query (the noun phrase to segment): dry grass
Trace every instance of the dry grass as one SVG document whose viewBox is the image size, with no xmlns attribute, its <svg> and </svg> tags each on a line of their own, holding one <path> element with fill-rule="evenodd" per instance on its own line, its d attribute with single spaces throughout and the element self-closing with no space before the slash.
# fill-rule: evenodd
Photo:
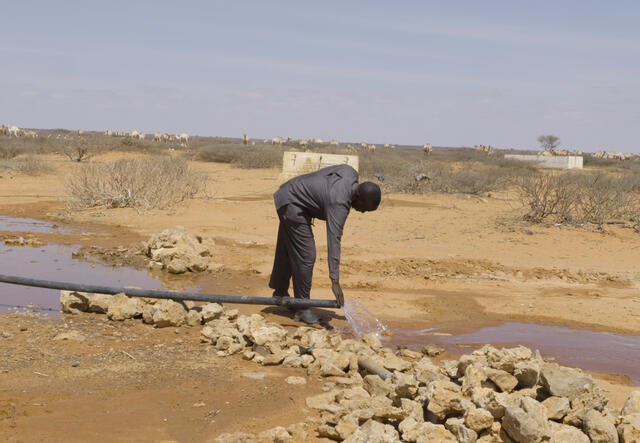
<svg viewBox="0 0 640 443">
<path fill-rule="evenodd" d="M 600 226 L 611 221 L 627 221 L 637 223 L 640 219 L 640 199 L 637 174 L 618 174 L 603 172 L 560 172 L 556 173 L 532 173 L 518 179 L 517 185 L 520 201 L 527 211 L 524 219 L 537 223 L 548 220 L 558 223 L 566 223 L 579 224 L 590 223 Z"/>
<path fill-rule="evenodd" d="M 54 171 L 54 168 L 45 160 L 34 155 L 29 155 L 21 157 L 17 157 L 5 162 L 8 169 L 20 172 L 27 175 L 35 176 L 50 173 Z"/>
<path fill-rule="evenodd" d="M 128 207 L 145 210 L 157 208 L 164 208 L 193 197 L 204 190 L 206 185 L 206 176 L 196 172 L 182 159 L 165 157 L 146 157 L 148 158 L 123 159 L 107 163 L 90 163 L 81 166 L 79 170 L 68 178 L 65 183 L 70 208 L 83 209 L 94 207 L 121 208 Z"/>
</svg>

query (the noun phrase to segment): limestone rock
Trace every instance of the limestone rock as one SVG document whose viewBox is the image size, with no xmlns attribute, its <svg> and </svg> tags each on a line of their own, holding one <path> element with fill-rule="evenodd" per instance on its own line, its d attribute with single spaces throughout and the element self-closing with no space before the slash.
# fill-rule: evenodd
<svg viewBox="0 0 640 443">
<path fill-rule="evenodd" d="M 363 336 L 362 337 L 362 341 L 363 341 L 375 351 L 382 349 L 382 345 L 379 334 L 371 332 Z"/>
<path fill-rule="evenodd" d="M 185 323 L 187 313 L 183 305 L 172 300 L 163 300 L 153 305 L 152 316 L 153 324 L 159 327 L 180 326 Z"/>
<path fill-rule="evenodd" d="M 619 437 L 621 443 L 633 443 L 640 442 L 640 413 L 635 413 L 633 414 L 629 414 L 621 417 L 620 422 L 617 428 L 618 433 Z"/>
<path fill-rule="evenodd" d="M 488 378 L 499 388 L 501 392 L 511 392 L 518 384 L 518 379 L 514 376 L 505 371 L 497 369 L 488 369 L 487 374 Z"/>
<path fill-rule="evenodd" d="M 82 292 L 60 290 L 60 300 L 62 307 L 62 311 L 66 313 L 71 313 L 86 312 L 89 307 L 89 300 L 86 293 Z"/>
<path fill-rule="evenodd" d="M 624 416 L 632 414 L 640 414 L 640 389 L 632 392 L 625 402 L 623 407 L 620 414 Z"/>
<path fill-rule="evenodd" d="M 484 409 L 480 408 L 471 408 L 466 411 L 464 417 L 465 424 L 471 429 L 477 433 L 479 433 L 487 429 L 491 428 L 494 419 L 492 414 L 488 411 Z"/>
<path fill-rule="evenodd" d="M 189 310 L 186 315 L 185 318 L 185 323 L 189 326 L 197 326 L 201 324 L 202 322 L 202 318 L 201 313 L 195 310 Z M 144 310 L 143 312 L 143 320 L 144 318 Z"/>
<path fill-rule="evenodd" d="M 226 433 L 219 436 L 215 439 L 216 442 L 225 443 L 258 443 L 258 440 L 254 434 L 239 432 L 235 433 Z"/>
<path fill-rule="evenodd" d="M 107 315 L 110 320 L 121 321 L 132 318 L 139 317 L 142 315 L 142 308 L 138 299 L 128 297 L 123 293 L 119 293 L 111 297 L 108 304 Z"/>
<path fill-rule="evenodd" d="M 214 244 L 212 240 L 205 240 L 201 237 L 186 233 L 183 227 L 178 226 L 151 237 L 148 242 L 143 243 L 143 249 L 146 255 L 154 262 L 161 263 L 163 267 L 172 273 L 183 273 L 188 271 L 195 272 L 202 272 L 208 268 L 208 261 L 207 257 L 211 257 L 211 250 Z"/>
<path fill-rule="evenodd" d="M 495 419 L 500 419 L 505 415 L 506 401 L 504 393 L 498 393 L 490 389 L 481 387 L 473 390 L 472 397 L 473 404 L 490 412 Z"/>
<path fill-rule="evenodd" d="M 348 438 L 343 442 L 348 443 L 394 443 L 398 441 L 399 437 L 398 433 L 394 427 L 390 425 L 386 425 L 373 420 L 369 420 L 361 426 Z"/>
<path fill-rule="evenodd" d="M 475 443 L 478 437 L 476 432 L 472 430 L 465 426 L 463 419 L 459 418 L 448 418 L 445 424 L 445 428 L 453 434 L 457 439 L 458 443 Z"/>
<path fill-rule="evenodd" d="M 548 363 L 543 365 L 540 374 L 540 380 L 542 385 L 550 395 L 565 397 L 571 399 L 590 390 L 594 384 L 593 379 L 576 369 L 560 366 L 556 364 Z"/>
<path fill-rule="evenodd" d="M 422 358 L 423 354 L 419 352 L 410 350 L 405 348 L 398 351 L 398 356 L 403 358 L 407 358 L 413 360 L 418 360 Z"/>
<path fill-rule="evenodd" d="M 427 388 L 427 397 L 429 401 L 427 405 L 427 410 L 433 414 L 439 420 L 443 420 L 448 416 L 455 414 L 460 414 L 465 411 L 462 405 L 463 399 L 459 386 L 452 382 L 443 380 L 431 382 Z"/>
<path fill-rule="evenodd" d="M 408 374 L 400 372 L 395 372 L 393 376 L 393 385 L 396 395 L 400 398 L 413 398 L 418 390 L 418 382 L 415 376 Z"/>
<path fill-rule="evenodd" d="M 278 426 L 271 429 L 261 432 L 258 436 L 260 443 L 280 443 L 289 442 L 293 441 L 292 437 L 284 427 Z"/>
<path fill-rule="evenodd" d="M 510 405 L 506 408 L 502 426 L 510 438 L 519 443 L 537 443 L 550 436 L 550 430 L 546 415 L 547 415 L 546 408 L 540 403 L 528 397 L 525 396 L 520 398 L 519 405 Z"/>
<path fill-rule="evenodd" d="M 618 443 L 619 439 L 618 433 L 613 423 L 609 421 L 596 410 L 590 410 L 585 414 L 583 422 L 583 429 L 588 436 L 592 443 Z"/>
<path fill-rule="evenodd" d="M 582 431 L 575 427 L 567 425 L 555 423 L 551 422 L 551 438 L 550 443 L 590 443 L 590 439 Z"/>
<path fill-rule="evenodd" d="M 85 341 L 86 337 L 78 331 L 72 330 L 73 331 L 63 332 L 58 334 L 52 339 L 55 341 L 73 341 L 80 342 Z"/>
<path fill-rule="evenodd" d="M 306 379 L 303 377 L 290 376 L 284 379 L 287 384 L 294 385 L 302 385 L 306 384 Z"/>
<path fill-rule="evenodd" d="M 442 360 L 443 369 L 446 375 L 451 378 L 457 378 L 458 376 L 458 364 L 459 364 L 457 360 L 444 360 L 443 362 Z"/>
<path fill-rule="evenodd" d="M 108 310 L 108 305 L 113 295 L 107 294 L 101 294 L 97 293 L 90 297 L 89 298 L 89 305 L 87 311 L 88 312 L 103 314 L 106 314 Z"/>
<path fill-rule="evenodd" d="M 292 437 L 293 441 L 298 442 L 309 441 L 309 426 L 306 422 L 296 423 L 291 425 L 286 428 L 289 433 Z"/>
<path fill-rule="evenodd" d="M 416 401 L 405 398 L 401 398 L 401 408 L 404 412 L 406 416 L 410 417 L 418 423 L 424 422 L 424 412 L 422 404 Z"/>
<path fill-rule="evenodd" d="M 483 383 L 487 380 L 487 374 L 486 370 L 491 368 L 486 368 L 475 364 L 466 366 L 462 383 L 462 390 L 463 394 L 470 396 L 475 389 L 483 387 Z"/>
<path fill-rule="evenodd" d="M 371 396 L 377 395 L 381 395 L 385 396 L 389 394 L 393 391 L 393 387 L 390 380 L 386 381 L 377 375 L 368 375 L 363 378 L 363 387 Z"/>
<path fill-rule="evenodd" d="M 218 303 L 208 303 L 203 306 L 200 312 L 202 316 L 203 322 L 207 323 L 212 320 L 220 318 L 224 312 L 223 306 Z"/>
<path fill-rule="evenodd" d="M 429 358 L 425 357 L 419 361 L 414 363 L 413 367 L 416 378 L 420 384 L 427 385 L 433 381 L 442 380 L 446 378 L 441 372 L 439 367 L 433 363 Z"/>
<path fill-rule="evenodd" d="M 337 432 L 339 436 L 341 441 L 346 439 L 352 435 L 359 427 L 359 421 L 357 417 L 351 414 L 347 414 L 340 419 L 335 427 L 335 431 Z"/>
<path fill-rule="evenodd" d="M 286 330 L 278 326 L 272 325 L 263 325 L 255 327 L 251 327 L 249 331 L 249 339 L 254 343 L 258 345 L 264 345 L 268 343 L 279 342 L 285 338 L 287 334 Z"/>
<path fill-rule="evenodd" d="M 385 357 L 383 361 L 382 366 L 388 370 L 393 372 L 396 371 L 405 371 L 411 368 L 411 363 L 401 358 L 400 358 L 393 354 L 390 354 Z"/>
<path fill-rule="evenodd" d="M 537 360 L 518 361 L 515 365 L 513 375 L 517 378 L 519 388 L 528 388 L 536 386 L 539 380 L 539 376 L 541 368 L 541 362 Z"/>
<path fill-rule="evenodd" d="M 325 423 L 317 427 L 317 432 L 320 437 L 338 441 L 342 440 L 341 439 L 339 434 L 335 427 Z"/>
<path fill-rule="evenodd" d="M 587 392 L 585 392 L 570 400 L 571 409 L 562 421 L 566 424 L 569 424 L 578 427 L 582 426 L 584 416 L 589 410 L 594 409 L 598 411 L 603 411 L 608 402 L 608 400 L 602 389 L 596 385 L 592 385 Z"/>
<path fill-rule="evenodd" d="M 570 410 L 570 404 L 569 400 L 565 397 L 559 397 L 553 396 L 544 400 L 542 403 L 547 409 L 547 418 L 551 420 L 562 420 Z"/>
</svg>

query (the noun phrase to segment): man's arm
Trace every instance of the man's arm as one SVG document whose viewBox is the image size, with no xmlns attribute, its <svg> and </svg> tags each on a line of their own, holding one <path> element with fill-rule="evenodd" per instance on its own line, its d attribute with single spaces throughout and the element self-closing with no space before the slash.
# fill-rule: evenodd
<svg viewBox="0 0 640 443">
<path fill-rule="evenodd" d="M 339 271 L 341 251 L 341 241 L 344 225 L 349 212 L 349 206 L 340 204 L 330 206 L 327 212 L 327 234 L 328 256 L 329 273 L 332 283 L 332 289 L 340 306 L 343 306 L 343 294 L 339 282 Z"/>
</svg>

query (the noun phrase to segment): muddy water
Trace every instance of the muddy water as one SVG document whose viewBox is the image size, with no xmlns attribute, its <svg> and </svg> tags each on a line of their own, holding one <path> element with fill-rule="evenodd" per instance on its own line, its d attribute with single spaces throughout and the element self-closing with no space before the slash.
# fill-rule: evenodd
<svg viewBox="0 0 640 443">
<path fill-rule="evenodd" d="M 147 272 L 125 267 L 114 267 L 101 264 L 90 263 L 72 258 L 72 254 L 80 247 L 52 245 L 37 247 L 12 247 L 0 246 L 0 272 L 4 274 L 41 279 L 113 286 L 133 286 L 145 289 L 166 289 L 160 281 L 150 276 Z M 49 316 L 57 316 L 60 307 L 58 290 L 31 287 L 0 283 L 0 312 L 9 312 L 16 308 L 26 308 L 32 305 L 36 308 L 44 310 L 53 310 Z M 184 290 L 198 290 L 194 287 L 188 287 Z"/>
<path fill-rule="evenodd" d="M 465 353 L 478 348 L 487 343 L 506 346 L 523 345 L 533 349 L 538 349 L 546 357 L 553 357 L 561 363 L 575 366 L 592 371 L 619 374 L 629 376 L 634 384 L 640 384 L 640 336 L 632 336 L 573 329 L 565 327 L 508 322 L 501 325 L 483 328 L 474 332 L 455 335 L 446 334 L 427 329 L 422 331 L 394 330 L 387 340 L 388 345 L 395 346 L 400 345 L 418 349 L 427 344 L 437 344 L 452 352 Z"/>
<path fill-rule="evenodd" d="M 55 233 L 64 234 L 75 233 L 75 230 L 66 226 L 62 226 L 52 222 L 26 218 L 18 218 L 0 215 L 0 231 L 22 232 L 37 233 Z"/>
<path fill-rule="evenodd" d="M 437 328 L 426 328 L 418 330 L 394 330 L 385 325 L 361 303 L 348 299 L 343 311 L 355 335 L 359 336 L 368 332 L 378 332 L 389 347 L 402 346 L 418 349 L 427 344 L 438 344 L 453 352 L 464 353 L 488 343 L 499 345 L 522 345 L 539 350 L 547 357 L 553 357 L 562 363 L 573 365 L 589 370 L 629 376 L 635 384 L 640 384 L 640 336 L 629 336 L 551 326 L 509 322 L 499 326 L 487 327 L 471 333 L 453 335 L 440 332 Z M 181 288 L 165 287 L 174 283 L 165 279 L 165 285 L 147 272 L 125 267 L 115 267 L 73 259 L 72 255 L 79 247 L 51 245 L 33 248 L 29 247 L 8 247 L 0 244 L 0 273 L 34 278 L 114 286 L 132 286 L 148 289 L 176 289 L 197 291 L 204 285 L 213 283 L 207 279 L 181 279 Z M 28 307 L 32 305 L 45 310 L 51 310 L 51 317 L 59 314 L 59 291 L 0 283 L 0 312 L 8 312 L 17 307 Z M 42 233 L 51 232 L 66 233 L 75 232 L 70 228 L 43 221 L 0 216 L 0 230 L 8 231 Z"/>
</svg>

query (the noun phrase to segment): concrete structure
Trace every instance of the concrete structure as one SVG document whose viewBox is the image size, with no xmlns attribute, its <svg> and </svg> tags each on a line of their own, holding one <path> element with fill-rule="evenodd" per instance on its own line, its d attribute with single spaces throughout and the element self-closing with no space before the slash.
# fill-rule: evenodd
<svg viewBox="0 0 640 443">
<path fill-rule="evenodd" d="M 554 156 L 532 155 L 527 155 L 505 154 L 503 158 L 528 162 L 536 162 L 538 167 L 546 168 L 567 169 L 583 169 L 583 156 Z"/>
<path fill-rule="evenodd" d="M 298 175 L 314 172 L 325 167 L 341 164 L 347 164 L 351 166 L 357 171 L 359 167 L 359 159 L 357 155 L 328 154 L 308 152 L 294 152 L 288 151 L 283 153 L 283 164 L 282 171 L 280 178 L 283 182 Z"/>
</svg>

